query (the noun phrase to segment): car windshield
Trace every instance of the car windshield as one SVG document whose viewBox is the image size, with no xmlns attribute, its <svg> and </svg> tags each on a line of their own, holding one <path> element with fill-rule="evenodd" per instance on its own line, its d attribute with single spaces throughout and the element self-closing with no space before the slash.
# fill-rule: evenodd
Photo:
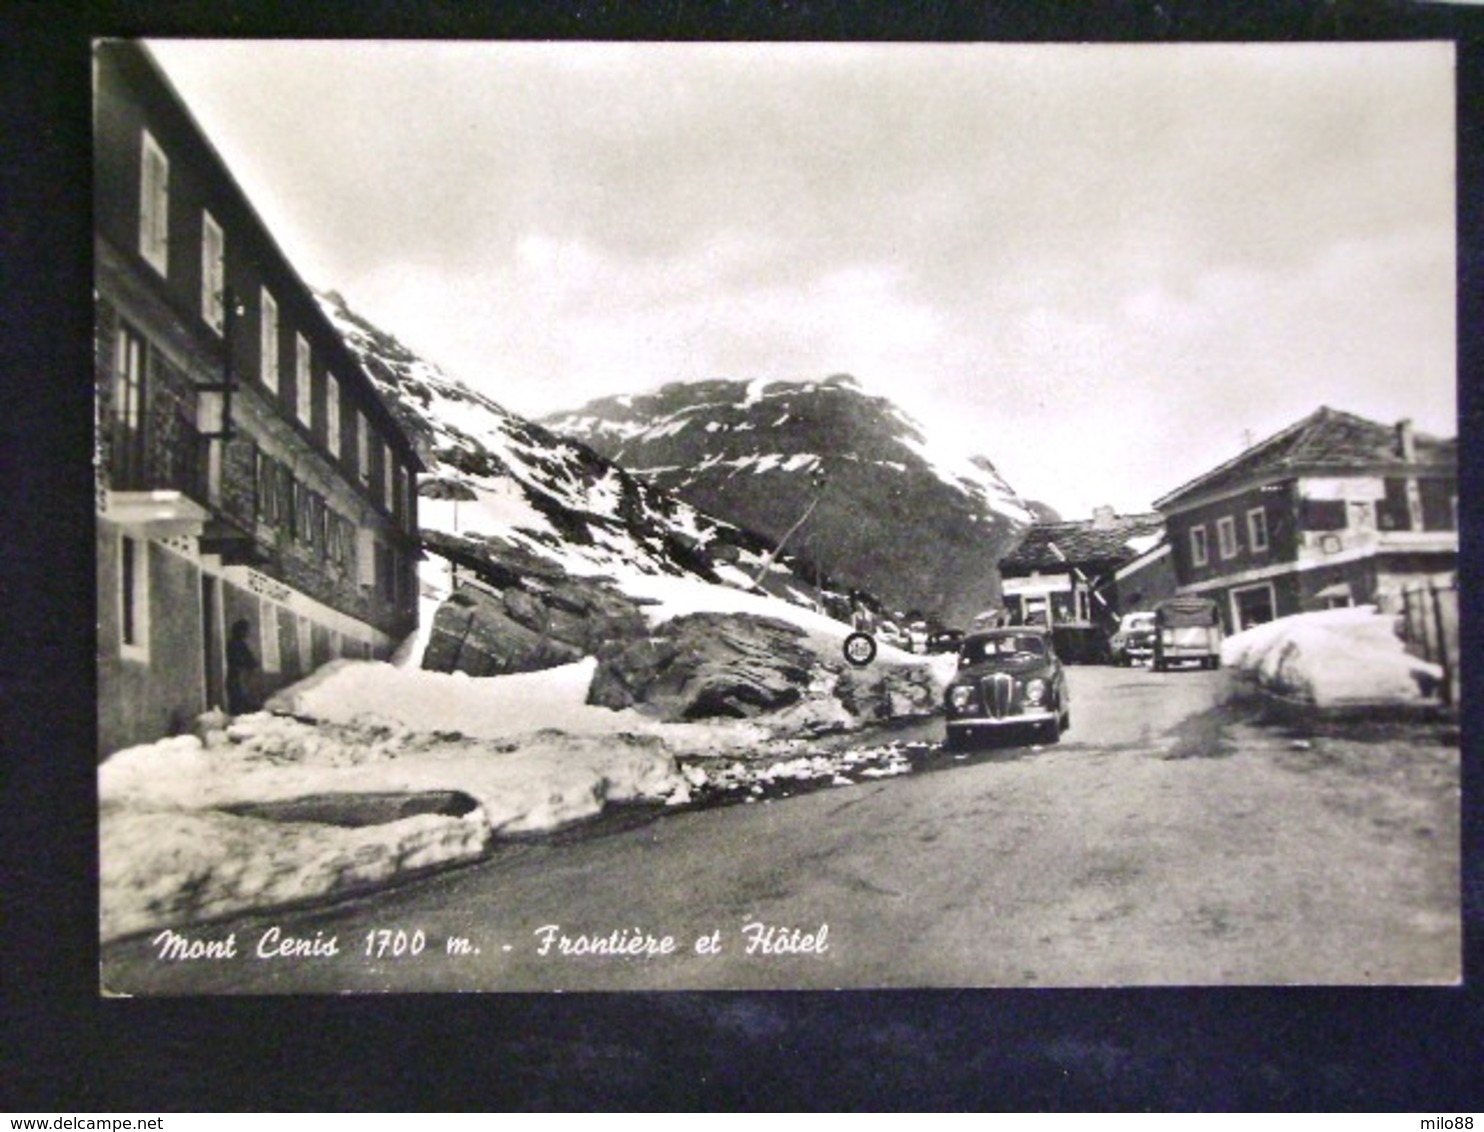
<svg viewBox="0 0 1484 1132">
<path fill-rule="evenodd" d="M 1045 656 L 1045 645 L 1042 638 L 1033 634 L 1016 634 L 983 638 L 967 643 L 964 647 L 963 663 L 969 664 L 1017 655 Z"/>
</svg>

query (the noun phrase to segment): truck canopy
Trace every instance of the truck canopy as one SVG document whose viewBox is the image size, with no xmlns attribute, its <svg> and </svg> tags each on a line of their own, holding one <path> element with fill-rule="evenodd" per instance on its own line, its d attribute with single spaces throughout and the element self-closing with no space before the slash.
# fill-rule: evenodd
<svg viewBox="0 0 1484 1132">
<path fill-rule="evenodd" d="M 1177 597 L 1161 602 L 1155 607 L 1156 623 L 1161 627 L 1177 628 L 1184 627 L 1207 627 L 1220 625 L 1219 612 L 1215 602 L 1207 598 L 1191 597 Z"/>
</svg>

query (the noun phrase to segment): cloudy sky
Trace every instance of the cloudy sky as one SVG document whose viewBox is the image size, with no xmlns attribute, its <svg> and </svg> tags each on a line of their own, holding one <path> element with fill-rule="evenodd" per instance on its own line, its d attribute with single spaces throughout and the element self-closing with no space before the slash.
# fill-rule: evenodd
<svg viewBox="0 0 1484 1132">
<path fill-rule="evenodd" d="M 1015 489 L 1077 518 L 1101 502 L 1131 512 L 1323 404 L 1455 436 L 1453 58 L 1450 44 L 1062 46 L 156 41 L 151 47 L 302 275 L 515 412 L 535 416 L 674 380 L 715 377 L 800 379 L 847 372 L 913 414 L 932 436 L 988 455 Z"/>
</svg>

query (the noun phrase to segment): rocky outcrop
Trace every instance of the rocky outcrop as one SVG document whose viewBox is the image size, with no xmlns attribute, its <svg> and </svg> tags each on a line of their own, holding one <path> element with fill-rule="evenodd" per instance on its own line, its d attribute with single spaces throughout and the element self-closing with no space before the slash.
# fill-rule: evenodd
<svg viewBox="0 0 1484 1132">
<path fill-rule="evenodd" d="M 857 724 L 929 716 L 941 709 L 946 681 L 945 675 L 930 663 L 876 665 L 863 669 L 845 668 L 833 690 L 833 695 Z"/>
<path fill-rule="evenodd" d="M 424 533 L 429 548 L 459 566 L 463 584 L 438 608 L 424 654 L 423 668 L 479 677 L 542 670 L 593 656 L 599 661 L 587 702 L 615 709 L 636 708 L 671 723 L 707 719 L 756 719 L 774 730 L 807 733 L 846 730 L 872 722 L 932 714 L 938 707 L 943 681 L 930 661 L 878 662 L 860 671 L 845 664 L 834 643 L 821 641 L 790 622 L 765 616 L 708 612 L 678 617 L 651 628 L 640 603 L 601 578 L 579 578 L 496 539 Z"/>
<path fill-rule="evenodd" d="M 589 702 L 615 708 L 638 707 L 670 722 L 732 717 L 755 720 L 776 731 L 809 734 L 848 730 L 886 720 L 931 715 L 939 708 L 944 679 L 930 662 L 878 663 L 863 671 L 850 668 L 833 649 L 785 621 L 746 615 L 705 613 L 678 618 L 601 660 L 589 696 Z"/>
<path fill-rule="evenodd" d="M 653 635 L 634 641 L 600 661 L 588 702 L 614 708 L 646 705 L 667 720 L 691 720 L 705 718 L 747 718 L 781 710 L 801 701 L 813 682 L 821 659 L 805 642 L 805 633 L 791 624 L 771 618 L 707 613 L 677 618 L 664 624 Z"/>
<path fill-rule="evenodd" d="M 428 544 L 470 572 L 464 583 L 437 609 L 423 659 L 424 669 L 488 676 L 541 670 L 576 661 L 587 655 L 608 656 L 649 632 L 640 605 L 600 579 L 576 578 L 513 547 L 501 547 L 491 540 L 462 539 L 455 536 L 428 535 Z"/>
</svg>

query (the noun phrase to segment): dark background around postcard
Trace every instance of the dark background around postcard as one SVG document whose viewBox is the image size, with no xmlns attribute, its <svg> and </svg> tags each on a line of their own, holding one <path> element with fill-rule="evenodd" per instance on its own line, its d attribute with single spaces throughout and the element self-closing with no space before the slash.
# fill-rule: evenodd
<svg viewBox="0 0 1484 1132">
<path fill-rule="evenodd" d="M 6 495 L 0 553 L 3 820 L 4 1062 L 0 1066 L 0 1109 L 62 1114 L 185 1110 L 636 1109 L 1380 1110 L 1449 1114 L 1484 1110 L 1484 1029 L 1478 985 L 1484 897 L 1479 878 L 1478 607 L 1467 594 L 1464 745 L 1466 986 L 1451 989 L 1269 988 L 734 994 L 375 996 L 108 1001 L 97 998 L 92 602 L 93 592 L 90 341 L 89 40 L 95 35 L 1129 41 L 1449 38 L 1459 45 L 1460 416 L 1464 575 L 1474 579 L 1481 519 L 1478 379 L 1484 328 L 1480 112 L 1484 105 L 1484 9 L 1462 5 L 1346 2 L 977 4 L 608 2 L 500 4 L 27 3 L 0 5 L 4 94 L 4 314 L 0 467 Z"/>
</svg>

